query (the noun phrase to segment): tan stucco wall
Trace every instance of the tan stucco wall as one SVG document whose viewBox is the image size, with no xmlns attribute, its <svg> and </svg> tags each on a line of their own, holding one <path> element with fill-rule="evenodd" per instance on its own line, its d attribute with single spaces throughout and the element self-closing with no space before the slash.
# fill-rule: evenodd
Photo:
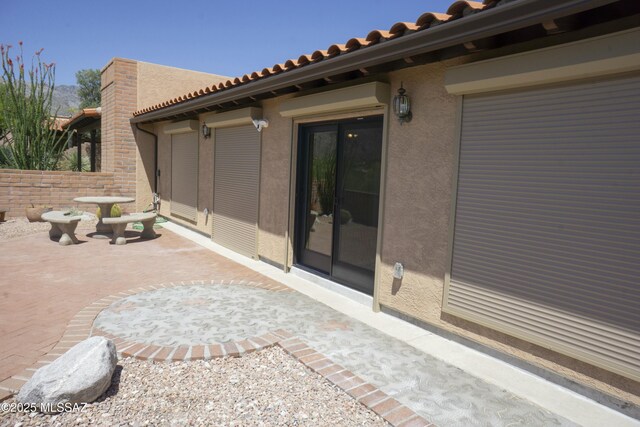
<svg viewBox="0 0 640 427">
<path fill-rule="evenodd" d="M 161 202 L 160 214 L 170 218 L 174 221 L 208 235 L 211 235 L 211 226 L 213 202 L 213 140 L 203 138 L 200 132 L 198 132 L 198 175 L 199 179 L 198 184 L 197 219 L 196 223 L 171 215 L 171 135 L 164 133 L 164 127 L 167 122 L 162 122 L 154 125 L 154 131 L 158 136 L 158 166 L 161 172 L 158 182 L 158 190 Z M 204 211 L 205 207 L 209 209 L 209 214 L 205 216 Z"/>
<path fill-rule="evenodd" d="M 135 63 L 137 70 L 137 80 L 135 97 L 136 103 L 134 110 L 149 106 L 203 87 L 225 81 L 228 77 L 138 61 L 122 60 Z M 136 209 L 139 211 L 149 206 L 152 202 L 154 166 L 154 150 L 152 137 L 134 129 L 137 133 L 136 142 Z M 209 165 L 212 154 L 212 144 L 210 140 L 204 141 L 200 135 L 199 145 L 200 173 L 198 208 L 198 220 L 196 225 L 178 218 L 175 220 L 208 233 L 210 229 L 210 218 L 206 219 L 202 211 L 207 206 L 211 211 L 211 202 L 212 169 Z M 158 161 L 160 170 L 165 173 L 159 178 L 158 187 L 163 203 L 160 213 L 168 215 L 170 211 L 170 172 L 171 140 L 170 135 L 162 135 L 162 126 L 156 125 L 144 128 L 158 135 L 159 148 Z M 109 68 L 105 67 L 105 73 L 109 72 Z M 165 163 L 161 164 L 161 156 Z"/>
<path fill-rule="evenodd" d="M 160 207 L 159 214 L 166 216 L 170 216 L 171 179 L 171 135 L 163 133 L 164 122 L 161 122 L 154 125 L 154 132 L 158 137 L 158 168 L 160 172 L 160 176 L 158 178 L 158 191 L 160 199 Z"/>
<path fill-rule="evenodd" d="M 292 128 L 292 119 L 281 117 L 278 111 L 278 104 L 285 98 L 280 98 L 263 102 L 263 117 L 269 120 L 269 127 L 262 130 L 261 174 L 260 191 L 259 226 L 258 251 L 260 257 L 281 265 L 285 265 L 285 232 L 287 228 L 289 219 L 288 209 L 289 201 L 290 163 Z"/>
<path fill-rule="evenodd" d="M 453 177 L 455 172 L 456 123 L 458 97 L 447 93 L 443 86 L 446 68 L 458 64 L 453 62 L 421 66 L 392 73 L 384 77 L 391 85 L 392 96 L 402 82 L 412 100 L 413 121 L 401 126 L 394 117 L 390 118 L 388 127 L 385 193 L 378 295 L 382 305 L 563 375 L 568 378 L 640 405 L 640 385 L 633 381 L 526 342 L 469 322 L 442 314 L 443 287 L 448 256 Z M 285 97 L 262 102 L 263 116 L 269 120 L 270 126 L 262 131 L 262 145 L 258 250 L 260 256 L 277 263 L 284 263 L 287 231 L 290 214 L 287 210 L 289 203 L 291 141 L 295 136 L 297 120 L 282 118 L 278 112 L 278 105 Z M 200 163 L 199 214 L 198 223 L 189 225 L 210 234 L 210 218 L 205 226 L 202 208 L 212 209 L 213 157 L 213 141 L 200 139 Z M 170 136 L 162 133 L 161 126 L 155 125 L 160 141 L 159 164 L 162 173 L 159 179 L 162 202 L 161 214 L 170 216 Z M 398 261 L 404 263 L 405 275 L 401 282 L 392 279 L 393 264 Z M 362 112 L 307 118 L 301 121 L 354 117 Z M 290 235 L 289 248 L 294 240 Z"/>
<path fill-rule="evenodd" d="M 391 86 L 396 89 L 402 82 L 411 97 L 413 118 L 410 123 L 401 125 L 394 117 L 389 122 L 384 218 L 383 226 L 379 298 L 381 304 L 389 306 L 423 320 L 435 320 L 440 317 L 443 283 L 447 258 L 449 221 L 454 162 L 456 99 L 445 91 L 443 81 L 445 68 L 441 63 L 397 72 L 390 75 Z M 404 280 L 393 282 L 392 270 L 394 262 L 401 262 L 405 269 Z"/>
<path fill-rule="evenodd" d="M 139 109 L 157 104 L 172 98 L 210 86 L 227 80 L 228 77 L 212 74 L 143 62 L 138 62 L 138 77 L 137 104 Z"/>
<path fill-rule="evenodd" d="M 146 209 L 153 203 L 153 191 L 155 167 L 154 162 L 154 138 L 151 136 L 135 128 L 136 138 L 136 144 L 137 148 L 136 153 L 136 212 L 141 212 Z M 142 128 L 153 133 L 153 126 L 139 126 Z"/>
<path fill-rule="evenodd" d="M 281 99 L 264 101 L 263 106 L 263 117 L 269 120 L 269 127 L 262 130 L 261 139 L 261 170 L 258 250 L 260 257 L 279 264 L 285 264 L 285 233 L 288 223 L 289 175 L 290 163 L 291 119 L 285 119 L 279 115 L 277 107 Z M 171 185 L 171 136 L 163 133 L 164 123 L 155 125 L 155 131 L 159 136 L 159 166 L 161 170 L 159 181 L 159 190 L 161 197 L 161 214 L 170 217 L 176 221 L 210 235 L 213 206 L 213 191 L 215 131 L 208 140 L 199 135 L 199 176 L 198 199 L 198 220 L 195 224 L 170 215 Z M 208 219 L 203 212 L 205 207 L 209 209 Z M 203 114 L 199 121 L 205 120 Z"/>
<path fill-rule="evenodd" d="M 198 212 L 196 228 L 204 233 L 211 235 L 212 214 L 213 208 L 213 183 L 214 173 L 213 152 L 214 148 L 213 131 L 211 138 L 204 139 L 201 132 L 198 132 L 199 138 L 199 167 L 198 174 L 199 178 L 198 191 Z M 208 210 L 208 215 L 203 214 L 206 207 Z"/>
<path fill-rule="evenodd" d="M 571 379 L 635 403 L 640 403 L 640 385 L 636 382 L 552 351 L 479 325 L 441 313 L 445 273 L 447 269 L 453 184 L 453 177 L 456 170 L 454 150 L 457 142 L 457 96 L 448 94 L 444 88 L 444 73 L 447 67 L 443 64 L 433 64 L 389 74 L 391 86 L 396 89 L 402 81 L 412 101 L 413 121 L 402 126 L 392 117 L 389 124 L 387 172 L 379 289 L 379 300 L 382 305 L 537 365 L 551 370 Z M 393 280 L 393 265 L 396 261 L 404 264 L 405 274 L 402 280 Z"/>
</svg>

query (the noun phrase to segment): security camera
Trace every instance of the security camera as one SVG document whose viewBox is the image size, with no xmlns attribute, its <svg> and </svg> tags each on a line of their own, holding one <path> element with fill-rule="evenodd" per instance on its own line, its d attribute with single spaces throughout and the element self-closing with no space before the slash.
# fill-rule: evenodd
<svg viewBox="0 0 640 427">
<path fill-rule="evenodd" d="M 268 120 L 264 119 L 253 119 L 252 121 L 258 132 L 261 132 L 262 129 L 267 127 L 270 125 L 269 124 Z"/>
</svg>

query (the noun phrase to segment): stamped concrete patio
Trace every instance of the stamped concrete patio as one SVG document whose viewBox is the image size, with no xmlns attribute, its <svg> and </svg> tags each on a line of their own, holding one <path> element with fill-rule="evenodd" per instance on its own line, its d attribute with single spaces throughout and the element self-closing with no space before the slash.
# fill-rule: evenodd
<svg viewBox="0 0 640 427">
<path fill-rule="evenodd" d="M 134 232 L 129 232 L 129 244 L 117 247 L 109 244 L 109 240 L 88 238 L 87 231 L 76 233 L 81 244 L 64 247 L 50 241 L 46 232 L 39 233 L 0 242 L 0 354 L 0 381 L 32 365 L 52 348 L 62 335 L 69 321 L 76 313 L 89 304 L 108 295 L 142 285 L 175 281 L 217 278 L 270 281 L 257 273 L 219 256 L 173 233 L 160 229 L 156 240 L 144 241 L 133 238 Z"/>
<path fill-rule="evenodd" d="M 494 384 L 483 380 L 354 318 L 295 291 L 282 292 L 284 285 L 247 267 L 230 260 L 168 230 L 160 229 L 160 238 L 150 241 L 131 240 L 126 246 L 115 247 L 104 240 L 91 239 L 79 233 L 81 244 L 67 247 L 57 246 L 42 233 L 1 242 L 0 278 L 0 380 L 30 368 L 60 340 L 70 320 L 81 310 L 96 301 L 132 288 L 147 288 L 115 300 L 92 321 L 95 328 L 130 342 L 141 343 L 140 352 L 147 346 L 182 346 L 187 348 L 179 358 L 188 359 L 196 347 L 216 342 L 238 341 L 279 329 L 286 329 L 335 362 L 340 364 L 428 420 L 438 425 L 577 425 L 571 421 Z M 152 289 L 149 285 L 201 280 L 202 284 Z M 211 350 L 203 350 L 201 357 L 212 357 Z M 163 359 L 170 359 L 177 351 L 164 353 Z M 248 286 L 248 282 L 262 283 L 260 287 Z"/>
</svg>

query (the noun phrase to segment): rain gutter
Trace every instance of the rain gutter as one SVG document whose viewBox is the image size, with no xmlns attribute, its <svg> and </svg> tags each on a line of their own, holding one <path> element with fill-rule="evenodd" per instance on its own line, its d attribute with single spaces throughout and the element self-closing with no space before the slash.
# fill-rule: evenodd
<svg viewBox="0 0 640 427">
<path fill-rule="evenodd" d="M 154 121 L 181 114 L 187 114 L 191 111 L 296 85 L 334 75 L 435 51 L 530 26 L 578 13 L 615 2 L 617 0 L 520 0 L 510 2 L 463 18 L 393 39 L 382 41 L 378 44 L 335 57 L 287 71 L 206 95 L 134 117 L 130 119 L 131 123 L 141 123 Z"/>
</svg>

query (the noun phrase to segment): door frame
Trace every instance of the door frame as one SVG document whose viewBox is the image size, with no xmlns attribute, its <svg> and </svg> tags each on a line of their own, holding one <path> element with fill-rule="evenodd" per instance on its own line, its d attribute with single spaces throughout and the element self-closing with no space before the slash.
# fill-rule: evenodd
<svg viewBox="0 0 640 427">
<path fill-rule="evenodd" d="M 356 291 L 368 294 L 370 293 L 358 285 L 334 276 L 333 271 L 335 260 L 336 249 L 340 239 L 340 232 L 339 228 L 340 214 L 338 208 L 340 203 L 337 199 L 338 187 L 344 183 L 344 177 L 340 175 L 340 168 L 344 160 L 344 141 L 342 141 L 341 131 L 346 124 L 363 125 L 369 122 L 379 122 L 381 135 L 380 158 L 381 166 L 378 187 L 378 220 L 376 234 L 376 250 L 373 273 L 373 281 L 370 295 L 374 296 L 374 310 L 378 309 L 375 299 L 377 290 L 383 218 L 384 188 L 386 168 L 387 116 L 378 110 L 374 113 L 328 119 L 309 120 L 297 123 L 295 127 L 295 153 L 292 153 L 292 174 L 295 170 L 295 179 L 292 178 L 292 186 L 294 193 L 290 203 L 292 202 L 293 235 L 291 264 L 297 267 L 340 284 Z M 307 139 L 311 132 L 324 130 L 335 129 L 337 134 L 336 147 L 336 175 L 335 179 L 331 252 L 329 259 L 329 267 L 326 273 L 315 268 L 301 263 L 301 253 L 304 249 L 307 223 L 303 216 L 307 210 L 308 182 L 310 175 L 307 162 L 303 165 L 303 159 L 309 159 Z M 363 272 L 370 271 L 356 266 L 351 266 L 356 270 Z"/>
<path fill-rule="evenodd" d="M 304 238 L 301 236 L 307 236 L 307 229 L 308 225 L 306 221 L 302 221 L 302 207 L 301 203 L 302 197 L 306 198 L 309 181 L 311 174 L 303 171 L 309 166 L 303 167 L 302 160 L 309 158 L 308 148 L 307 144 L 299 143 L 297 149 L 297 161 L 295 166 L 298 178 L 296 185 L 296 195 L 293 207 L 294 213 L 294 257 L 293 261 L 296 266 L 304 268 L 327 277 L 331 277 L 332 263 L 332 255 L 329 255 L 328 266 L 326 273 L 317 269 L 301 264 L 299 259 L 303 250 Z M 303 142 L 313 130 L 320 131 L 323 127 L 327 130 L 332 130 L 337 121 L 326 121 L 322 122 L 305 124 L 298 127 L 299 141 Z M 333 253 L 336 232 L 334 227 L 332 227 L 331 239 L 331 252 Z M 335 223 L 335 187 L 334 190 L 334 197 L 333 214 Z M 310 255 L 315 258 L 322 258 L 323 254 Z M 336 138 L 336 163 L 338 154 L 338 144 Z"/>
<path fill-rule="evenodd" d="M 385 221 L 385 209 L 389 136 L 389 126 L 390 106 L 385 103 L 379 106 L 371 108 L 354 109 L 343 112 L 294 117 L 289 119 L 290 144 L 289 151 L 289 174 L 288 205 L 287 209 L 288 215 L 287 226 L 285 230 L 284 253 L 284 261 L 283 272 L 288 273 L 294 264 L 295 209 L 297 182 L 297 158 L 299 139 L 298 127 L 302 124 L 317 122 L 324 120 L 335 120 L 344 118 L 365 117 L 373 115 L 383 115 L 383 130 L 380 192 L 379 219 L 376 254 L 374 290 L 371 307 L 374 312 L 381 312 L 380 297 L 380 286 L 382 261 L 381 256 L 383 241 Z"/>
</svg>

